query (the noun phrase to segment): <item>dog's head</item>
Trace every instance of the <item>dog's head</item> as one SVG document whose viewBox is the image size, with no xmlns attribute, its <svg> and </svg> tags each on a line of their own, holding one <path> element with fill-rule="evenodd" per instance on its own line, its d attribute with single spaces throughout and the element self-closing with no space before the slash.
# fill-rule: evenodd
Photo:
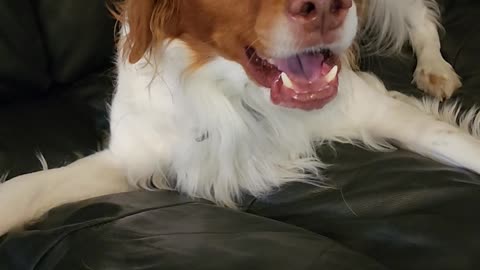
<svg viewBox="0 0 480 270">
<path fill-rule="evenodd" d="M 192 67 L 198 68 L 211 59 L 219 56 L 239 63 L 253 82 L 264 88 L 270 89 L 272 102 L 283 106 L 308 110 L 321 108 L 336 96 L 338 87 L 338 73 L 341 67 L 340 56 L 348 50 L 356 36 L 358 20 L 357 7 L 363 3 L 359 0 L 207 0 L 125 0 L 121 7 L 120 19 L 127 23 L 130 31 L 123 49 L 131 63 L 138 61 L 150 50 L 158 48 L 167 39 L 179 39 L 187 43 L 194 53 L 195 57 Z"/>
</svg>

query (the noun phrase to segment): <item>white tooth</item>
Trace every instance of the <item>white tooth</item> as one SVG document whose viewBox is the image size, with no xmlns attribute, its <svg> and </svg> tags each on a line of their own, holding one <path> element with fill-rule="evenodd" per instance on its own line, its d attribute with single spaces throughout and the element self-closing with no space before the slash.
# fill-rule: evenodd
<svg viewBox="0 0 480 270">
<path fill-rule="evenodd" d="M 329 72 L 325 77 L 326 82 L 328 83 L 332 82 L 335 78 L 338 72 L 338 67 L 336 64 Z"/>
<path fill-rule="evenodd" d="M 281 78 L 284 86 L 288 88 L 293 89 L 293 84 L 292 82 L 286 73 L 282 72 L 281 74 Z"/>
</svg>

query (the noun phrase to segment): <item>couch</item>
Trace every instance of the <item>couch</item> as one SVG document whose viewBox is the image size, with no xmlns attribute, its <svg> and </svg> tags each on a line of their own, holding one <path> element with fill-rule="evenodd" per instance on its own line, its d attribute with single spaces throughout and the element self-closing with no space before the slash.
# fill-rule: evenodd
<svg viewBox="0 0 480 270">
<path fill-rule="evenodd" d="M 20 232 L 14 232 L 0 238 L 0 270 L 87 270 L 228 269 L 297 269 L 359 270 L 368 269 L 409 270 L 480 270 L 480 176 L 464 169 L 446 166 L 407 151 L 376 153 L 349 145 L 336 144 L 335 149 L 319 146 L 318 150 L 323 159 L 333 165 L 324 172 L 335 187 L 327 189 L 299 183 L 287 185 L 263 198 L 252 198 L 246 195 L 239 210 L 224 209 L 205 201 L 191 199 L 171 191 L 146 192 L 140 191 L 101 197 L 59 207 L 50 211 L 48 217 Z M 46 166 L 55 167 L 64 165 L 101 148 L 108 134 L 107 106 L 113 90 L 114 23 L 102 1 L 44 0 L 7 0 L 0 3 L 0 177 L 8 179 L 19 174 L 38 170 Z M 462 77 L 464 86 L 455 96 L 467 108 L 480 103 L 480 37 L 477 33 L 480 4 L 477 0 L 439 0 L 442 9 L 444 30 L 442 34 L 443 54 Z M 405 55 L 394 57 L 367 57 L 362 59 L 362 67 L 375 73 L 383 79 L 389 88 L 413 95 L 422 96 L 411 83 L 415 60 L 405 47 Z"/>
</svg>

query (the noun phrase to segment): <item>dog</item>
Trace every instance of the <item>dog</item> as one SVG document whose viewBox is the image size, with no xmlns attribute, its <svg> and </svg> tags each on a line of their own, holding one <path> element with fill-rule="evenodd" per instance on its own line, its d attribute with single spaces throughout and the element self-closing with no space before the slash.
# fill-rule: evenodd
<svg viewBox="0 0 480 270">
<path fill-rule="evenodd" d="M 151 190 L 166 189 L 176 190 L 195 198 L 203 198 L 223 206 L 235 208 L 243 194 L 263 196 L 286 183 L 294 181 L 308 182 L 312 175 L 322 180 L 321 170 L 326 166 L 316 154 L 315 145 L 332 142 L 354 143 L 380 152 L 401 147 L 442 162 L 480 172 L 480 142 L 477 138 L 480 119 L 473 111 L 466 113 L 459 128 L 456 122 L 456 106 L 448 106 L 439 110 L 439 99 L 418 100 L 386 89 L 383 83 L 373 75 L 357 70 L 355 61 L 359 46 L 385 52 L 397 52 L 407 40 L 411 43 L 418 60 L 414 78 L 419 88 L 440 99 L 449 97 L 462 85 L 452 66 L 442 58 L 438 31 L 438 6 L 433 0 L 221 0 L 125 0 L 116 7 L 116 15 L 121 23 L 118 45 L 116 91 L 111 106 L 110 121 L 111 135 L 107 149 L 63 167 L 20 176 L 0 185 L 0 236 L 41 217 L 51 208 L 64 204 L 105 195 L 141 189 Z M 362 43 L 366 36 L 375 38 Z"/>
</svg>

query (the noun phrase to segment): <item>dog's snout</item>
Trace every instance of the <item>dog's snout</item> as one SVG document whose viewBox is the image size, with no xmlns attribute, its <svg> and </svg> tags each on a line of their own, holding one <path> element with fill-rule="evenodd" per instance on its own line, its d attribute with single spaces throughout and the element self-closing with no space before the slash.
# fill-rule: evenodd
<svg viewBox="0 0 480 270">
<path fill-rule="evenodd" d="M 302 25 L 308 32 L 316 31 L 320 31 L 324 33 L 336 29 L 341 26 L 345 19 L 348 11 L 353 5 L 352 0 L 288 0 L 287 7 L 287 14 L 292 19 L 292 23 Z"/>
<path fill-rule="evenodd" d="M 302 21 L 306 22 L 312 20 L 313 20 L 317 17 L 317 13 L 319 8 L 318 4 L 314 1 L 296 0 L 291 0 L 289 5 L 288 7 L 288 11 L 289 15 L 293 17 L 295 19 L 302 19 Z"/>
</svg>

